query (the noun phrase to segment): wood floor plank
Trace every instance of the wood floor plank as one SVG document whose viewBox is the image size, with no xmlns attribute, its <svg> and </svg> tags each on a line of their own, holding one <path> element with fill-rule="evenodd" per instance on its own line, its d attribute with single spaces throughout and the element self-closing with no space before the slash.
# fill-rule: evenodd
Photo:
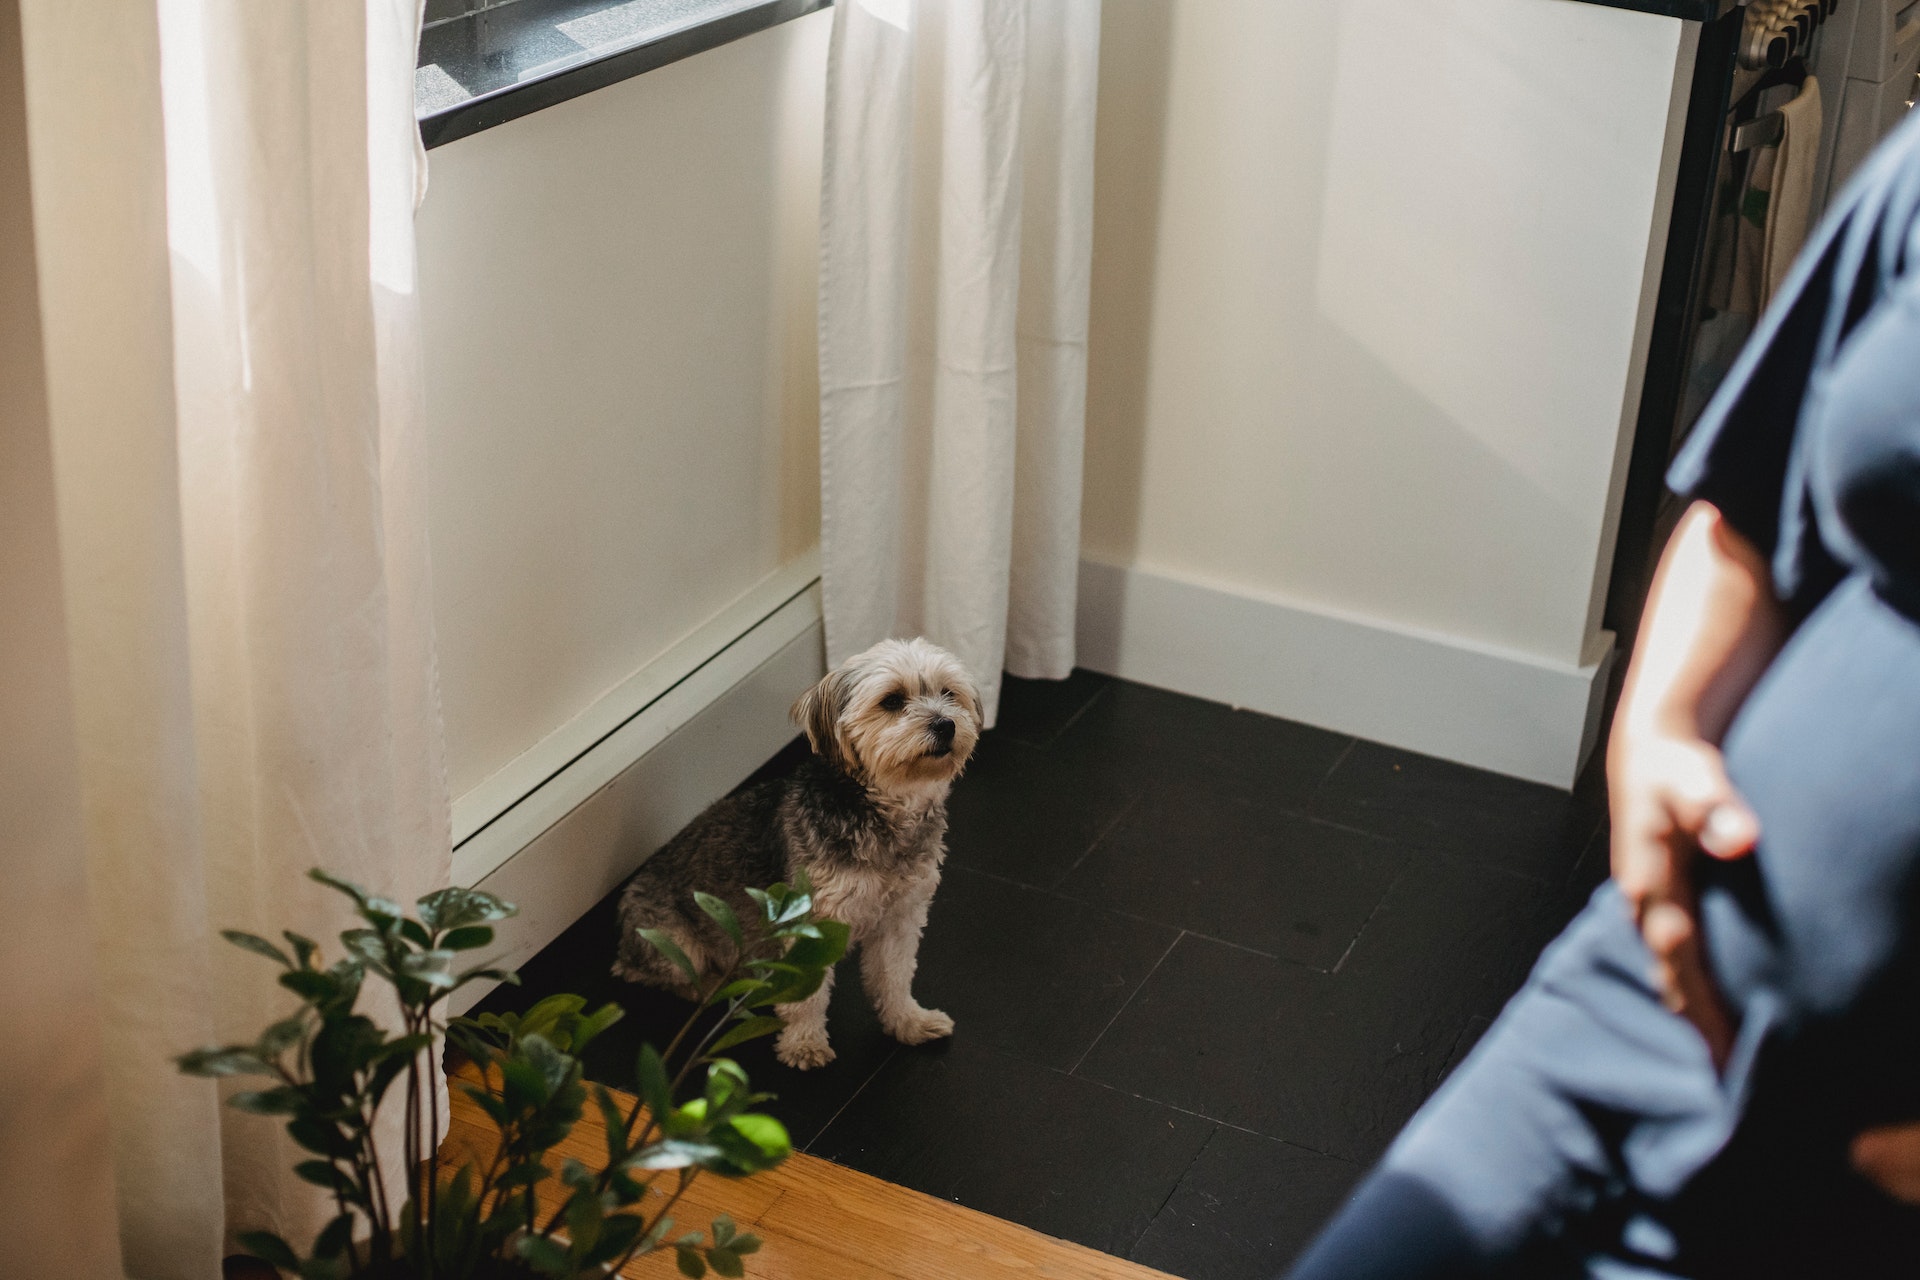
<svg viewBox="0 0 1920 1280">
<path fill-rule="evenodd" d="M 1025 1280 L 1133 1280 L 1162 1275 L 1145 1268 L 813 1157 L 799 1156 L 770 1175 L 787 1184 L 787 1191 L 757 1225 L 763 1235 L 807 1243 L 852 1259 L 885 1267 L 900 1280 L 944 1280 L 956 1276 L 986 1276 Z"/>
<path fill-rule="evenodd" d="M 1163 1274 L 801 1153 L 774 1170 L 743 1181 L 701 1176 L 675 1208 L 676 1231 L 705 1230 L 712 1217 L 724 1213 L 762 1238 L 764 1247 L 746 1260 L 750 1280 L 1168 1280 Z M 492 1126 L 478 1107 L 456 1089 L 443 1155 L 457 1162 L 487 1159 L 493 1150 Z M 575 1158 L 596 1170 L 606 1163 L 605 1126 L 591 1106 L 555 1155 Z M 670 1252 L 635 1261 L 622 1273 L 637 1280 L 663 1280 L 678 1275 Z M 551 1181 L 539 1196 L 548 1211 L 560 1200 Z M 454 1079 L 478 1080 L 471 1067 L 462 1067 Z M 634 1100 L 615 1091 L 624 1111 Z"/>
</svg>

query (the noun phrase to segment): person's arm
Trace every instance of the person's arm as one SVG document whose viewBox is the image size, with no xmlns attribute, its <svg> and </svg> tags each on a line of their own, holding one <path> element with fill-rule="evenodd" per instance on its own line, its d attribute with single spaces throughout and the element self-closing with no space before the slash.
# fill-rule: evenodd
<svg viewBox="0 0 1920 1280">
<path fill-rule="evenodd" d="M 1791 626 L 1773 594 L 1765 557 L 1708 503 L 1696 502 L 1684 515 L 1663 555 L 1615 720 L 1607 761 L 1612 821 L 1612 871 L 1659 963 L 1655 974 L 1667 1004 L 1699 1027 L 1717 1064 L 1725 1064 L 1735 1027 L 1711 980 L 1701 951 L 1689 865 L 1696 849 L 1724 859 L 1750 854 L 1759 835 L 1758 823 L 1726 777 L 1718 745 L 1736 712 L 1783 644 Z"/>
</svg>

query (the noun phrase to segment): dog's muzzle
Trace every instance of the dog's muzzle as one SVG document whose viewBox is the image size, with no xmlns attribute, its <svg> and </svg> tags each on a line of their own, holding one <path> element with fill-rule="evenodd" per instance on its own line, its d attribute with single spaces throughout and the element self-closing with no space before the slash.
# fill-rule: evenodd
<svg viewBox="0 0 1920 1280">
<path fill-rule="evenodd" d="M 951 754 L 956 727 L 951 719 L 944 717 L 929 723 L 928 730 L 936 746 L 927 754 L 937 759 Z"/>
</svg>

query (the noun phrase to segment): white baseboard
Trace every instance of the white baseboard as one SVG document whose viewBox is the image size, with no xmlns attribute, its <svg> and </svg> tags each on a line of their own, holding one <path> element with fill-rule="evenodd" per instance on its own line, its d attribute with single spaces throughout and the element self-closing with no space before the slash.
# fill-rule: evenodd
<svg viewBox="0 0 1920 1280">
<path fill-rule="evenodd" d="M 819 587 L 814 584 L 766 617 L 545 783 L 455 849 L 453 881 L 480 886 L 519 906 L 519 915 L 496 926 L 496 958 L 504 968 L 519 966 L 570 926 L 707 805 L 726 793 L 795 736 L 787 711 L 798 695 L 825 673 Z M 451 1012 L 462 1013 L 491 989 L 478 983 L 453 999 Z"/>
<path fill-rule="evenodd" d="M 685 681 L 693 680 L 712 695 L 718 692 L 709 667 L 719 655 L 819 581 L 820 557 L 816 548 L 769 573 L 724 608 L 563 725 L 452 803 L 453 839 L 456 847 L 545 787 L 571 765 Z"/>
<path fill-rule="evenodd" d="M 1077 649 L 1080 664 L 1105 673 L 1326 728 L 1550 785 L 1571 787 L 1593 746 L 1614 650 L 1609 640 L 1604 657 L 1585 666 L 1560 665 L 1432 634 L 1234 592 L 1137 569 L 1084 560 L 1081 565 Z"/>
</svg>

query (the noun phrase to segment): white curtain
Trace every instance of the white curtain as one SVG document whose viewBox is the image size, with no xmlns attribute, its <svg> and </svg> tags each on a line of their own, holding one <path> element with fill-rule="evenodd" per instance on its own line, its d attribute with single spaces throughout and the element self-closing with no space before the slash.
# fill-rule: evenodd
<svg viewBox="0 0 1920 1280">
<path fill-rule="evenodd" d="M 408 900 L 447 881 L 449 832 L 428 592 L 411 215 L 425 176 L 412 114 L 412 73 L 421 15 L 417 0 L 151 0 L 112 5 L 22 0 L 35 234 L 87 871 L 123 1262 L 128 1277 L 211 1280 L 235 1230 L 274 1228 L 303 1246 L 328 1213 L 319 1192 L 288 1173 L 298 1156 L 276 1122 L 220 1108 L 213 1084 L 176 1075 L 171 1056 L 202 1043 L 249 1038 L 287 1006 L 267 964 L 219 942 L 219 927 L 329 938 L 348 922 L 340 900 L 303 877 L 316 864 Z"/>
<path fill-rule="evenodd" d="M 836 7 L 829 65 L 823 189 L 820 330 L 823 573 L 829 661 L 836 662 L 887 635 L 924 633 L 960 656 L 978 676 L 992 716 L 1003 668 L 1026 677 L 1063 678 L 1072 668 L 1079 531 L 1100 0 L 844 0 Z"/>
</svg>

